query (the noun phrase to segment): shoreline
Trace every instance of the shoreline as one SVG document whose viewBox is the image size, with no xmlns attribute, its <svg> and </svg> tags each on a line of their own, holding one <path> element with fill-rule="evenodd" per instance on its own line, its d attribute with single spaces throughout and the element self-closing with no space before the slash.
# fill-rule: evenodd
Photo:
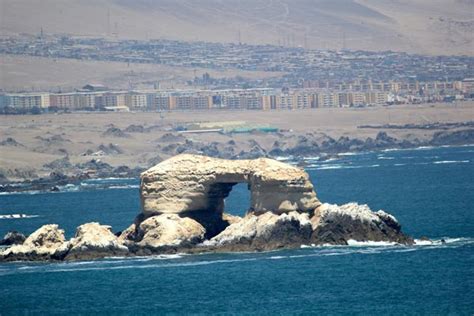
<svg viewBox="0 0 474 316">
<path fill-rule="evenodd" d="M 59 193 L 70 192 L 78 192 L 82 190 L 68 190 L 69 185 L 73 188 L 89 181 L 96 181 L 101 183 L 102 187 L 91 188 L 92 191 L 104 189 L 121 189 L 138 188 L 138 184 L 128 184 L 117 187 L 113 181 L 124 181 L 128 180 L 133 181 L 140 179 L 141 170 L 135 174 L 129 174 L 123 177 L 119 176 L 91 177 L 84 177 L 84 174 L 78 174 L 70 176 L 65 176 L 57 180 L 57 173 L 53 177 L 36 179 L 30 179 L 22 181 L 11 181 L 0 184 L 0 195 L 20 194 L 24 193 L 33 194 Z M 343 152 L 330 154 L 322 152 L 322 156 L 289 156 L 265 157 L 295 165 L 302 168 L 311 167 L 315 160 L 322 163 L 330 161 L 336 162 L 346 156 L 351 156 L 369 154 L 375 154 L 387 152 L 418 150 L 428 150 L 442 148 L 450 148 L 473 147 L 474 143 L 465 144 L 430 146 L 425 146 L 401 148 L 392 148 L 378 149 L 363 151 Z M 318 168 L 321 170 L 333 169 L 335 168 Z M 106 182 L 112 182 L 107 184 Z M 311 162 L 306 161 L 311 160 Z"/>
<path fill-rule="evenodd" d="M 226 159 L 251 159 L 261 157 L 318 157 L 321 161 L 337 157 L 349 152 L 359 152 L 390 149 L 416 148 L 424 146 L 434 146 L 474 144 L 474 102 L 466 102 L 459 106 L 442 104 L 364 108 L 359 109 L 343 108 L 322 108 L 311 110 L 264 112 L 243 111 L 221 112 L 165 113 L 163 117 L 158 113 L 75 113 L 60 115 L 48 114 L 36 116 L 29 115 L 10 117 L 0 116 L 0 180 L 0 185 L 22 182 L 31 182 L 42 178 L 42 182 L 72 181 L 93 178 L 138 176 L 140 172 L 172 156 L 183 153 L 199 154 Z M 209 126 L 214 124 L 223 128 L 235 122 L 251 127 L 246 132 L 180 133 L 184 129 L 194 129 L 196 125 Z M 271 127 L 271 132 L 258 131 L 258 127 Z"/>
</svg>

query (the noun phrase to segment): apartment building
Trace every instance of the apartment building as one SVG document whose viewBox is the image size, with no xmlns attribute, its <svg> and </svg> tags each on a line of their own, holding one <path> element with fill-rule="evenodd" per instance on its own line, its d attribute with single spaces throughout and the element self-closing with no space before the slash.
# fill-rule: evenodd
<svg viewBox="0 0 474 316">
<path fill-rule="evenodd" d="M 316 96 L 316 107 L 338 107 L 340 106 L 339 93 L 331 92 L 328 92 L 324 93 L 318 93 Z"/>
<path fill-rule="evenodd" d="M 144 110 L 146 109 L 148 104 L 147 101 L 147 95 L 145 94 L 132 93 L 127 95 L 126 96 L 126 102 L 125 102 L 128 107 L 132 109 Z"/>
<path fill-rule="evenodd" d="M 169 109 L 184 110 L 191 110 L 208 109 L 212 108 L 212 104 L 213 104 L 211 96 L 199 95 L 194 96 L 173 96 L 170 98 L 174 99 L 174 108 L 172 107 Z"/>
<path fill-rule="evenodd" d="M 45 108 L 48 108 L 50 105 L 50 95 L 45 93 L 38 94 L 32 93 L 22 93 L 20 94 L 7 94 L 8 101 L 6 101 L 7 106 L 19 109 Z"/>
</svg>

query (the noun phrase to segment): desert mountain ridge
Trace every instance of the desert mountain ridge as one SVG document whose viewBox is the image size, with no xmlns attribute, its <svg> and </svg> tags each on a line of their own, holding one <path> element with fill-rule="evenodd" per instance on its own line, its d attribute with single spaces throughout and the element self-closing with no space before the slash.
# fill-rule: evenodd
<svg viewBox="0 0 474 316">
<path fill-rule="evenodd" d="M 474 55 L 474 1 L 470 0 L 283 0 L 99 0 L 73 0 L 69 1 L 51 0 L 34 1 L 24 0 L 0 0 L 0 32 L 3 37 L 21 33 L 39 34 L 42 28 L 45 33 L 62 33 L 79 36 L 87 36 L 123 39 L 172 39 L 190 41 L 226 42 L 257 44 L 269 44 L 317 49 L 390 50 L 433 55 Z"/>
</svg>

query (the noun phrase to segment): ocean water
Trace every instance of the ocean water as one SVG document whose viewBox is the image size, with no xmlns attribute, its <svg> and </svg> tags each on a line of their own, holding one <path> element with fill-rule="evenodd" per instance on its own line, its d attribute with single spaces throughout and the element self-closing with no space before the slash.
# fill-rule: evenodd
<svg viewBox="0 0 474 316">
<path fill-rule="evenodd" d="M 115 258 L 67 263 L 16 263 L 0 264 L 0 315 L 91 314 L 275 314 L 374 315 L 472 315 L 474 311 L 474 146 L 466 146 L 380 152 L 344 155 L 342 159 L 320 162 L 310 157 L 304 161 L 321 201 L 339 204 L 354 201 L 367 204 L 374 210 L 383 209 L 395 215 L 402 225 L 405 232 L 417 238 L 426 236 L 432 239 L 432 243 L 421 242 L 415 246 L 407 247 L 384 244 L 353 243 L 349 246 L 305 247 L 301 249 L 256 253 L 181 255 L 129 258 Z M 85 222 L 94 221 L 111 225 L 116 232 L 127 227 L 139 211 L 138 179 L 106 179 L 85 182 L 77 186 L 64 187 L 61 193 L 0 194 L 0 236 L 13 229 L 29 234 L 44 223 L 58 223 L 71 238 L 76 227 Z M 248 205 L 249 195 L 245 185 L 236 185 L 226 202 L 226 209 L 233 214 L 244 214 Z M 7 215 L 26 214 L 25 218 L 11 219 Z"/>
</svg>

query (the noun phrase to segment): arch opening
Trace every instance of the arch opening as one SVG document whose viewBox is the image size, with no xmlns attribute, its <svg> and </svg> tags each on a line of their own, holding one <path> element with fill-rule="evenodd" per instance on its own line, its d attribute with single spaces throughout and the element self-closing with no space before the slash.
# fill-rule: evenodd
<svg viewBox="0 0 474 316">
<path fill-rule="evenodd" d="M 251 207 L 251 194 L 249 186 L 245 181 L 241 183 L 237 183 L 233 185 L 227 196 L 224 200 L 224 212 L 231 215 L 240 216 L 244 216 Z"/>
</svg>

